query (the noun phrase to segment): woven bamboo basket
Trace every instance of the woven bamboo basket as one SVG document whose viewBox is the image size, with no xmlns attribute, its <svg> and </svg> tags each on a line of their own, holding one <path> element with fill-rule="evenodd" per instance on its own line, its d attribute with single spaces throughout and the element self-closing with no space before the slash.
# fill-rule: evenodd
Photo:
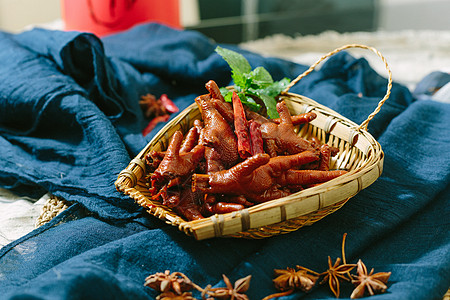
<svg viewBox="0 0 450 300">
<path fill-rule="evenodd" d="M 185 134 L 192 127 L 194 120 L 201 119 L 201 114 L 195 102 L 189 106 L 157 133 L 149 143 L 130 163 L 119 175 L 115 185 L 117 190 L 133 198 L 137 204 L 147 209 L 148 213 L 161 219 L 198 240 L 216 237 L 229 237 L 258 239 L 291 232 L 297 230 L 303 226 L 310 225 L 341 208 L 350 198 L 376 181 L 382 172 L 384 154 L 380 145 L 367 130 L 367 126 L 389 97 L 392 86 L 392 75 L 386 60 L 379 51 L 372 47 L 358 44 L 351 44 L 336 49 L 323 56 L 306 71 L 295 79 L 280 95 L 280 100 L 284 100 L 292 115 L 312 111 L 318 116 L 313 121 L 298 128 L 298 134 L 305 138 L 317 137 L 321 142 L 339 148 L 339 154 L 332 158 L 331 169 L 347 169 L 348 173 L 325 183 L 309 188 L 288 196 L 252 206 L 232 213 L 218 214 L 199 220 L 187 221 L 159 202 L 152 200 L 144 178 L 146 173 L 144 158 L 152 150 L 161 151 L 165 150 L 174 132 L 180 130 Z M 387 92 L 374 111 L 359 125 L 311 99 L 297 94 L 289 93 L 291 87 L 314 70 L 320 62 L 340 51 L 350 48 L 360 48 L 372 51 L 382 59 L 388 72 Z"/>
</svg>

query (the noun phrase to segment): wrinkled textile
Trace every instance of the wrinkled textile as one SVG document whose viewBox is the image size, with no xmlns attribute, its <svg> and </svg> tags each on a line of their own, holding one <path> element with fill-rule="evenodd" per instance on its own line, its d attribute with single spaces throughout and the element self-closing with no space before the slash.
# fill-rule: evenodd
<svg viewBox="0 0 450 300">
<path fill-rule="evenodd" d="M 166 270 L 183 272 L 200 286 L 223 286 L 222 273 L 233 281 L 252 274 L 248 297 L 258 299 L 276 292 L 272 284 L 273 270 L 300 265 L 321 272 L 327 270 L 327 257 L 334 259 L 340 256 L 342 235 L 347 232 L 346 261 L 355 263 L 360 258 L 376 272 L 392 272 L 387 292 L 373 299 L 441 299 L 450 284 L 450 129 L 450 104 L 414 98 L 407 88 L 394 83 L 390 98 L 369 125 L 369 130 L 380 143 L 385 153 L 384 172 L 375 183 L 352 198 L 339 210 L 316 223 L 289 234 L 261 240 L 217 239 L 198 241 L 146 213 L 130 199 L 115 190 L 114 183 L 118 174 L 164 124 L 159 125 L 147 137 L 140 134 L 148 123 L 137 103 L 141 95 L 151 93 L 158 96 L 165 92 L 181 110 L 193 103 L 195 96 L 206 92 L 204 85 L 211 78 L 221 86 L 230 84 L 230 68 L 214 51 L 215 43 L 196 32 L 175 30 L 156 24 L 144 24 L 125 32 L 100 39 L 91 34 L 37 29 L 19 34 L 0 32 L 0 186 L 24 195 L 40 195 L 49 192 L 75 203 L 51 221 L 23 237 L 0 249 L 0 299 L 154 299 L 158 293 L 143 285 L 146 276 Z M 357 59 L 344 52 L 333 56 L 318 70 L 301 80 L 291 91 L 312 98 L 358 123 L 363 122 L 384 96 L 387 80 L 373 71 L 364 58 Z M 242 52 L 253 67 L 264 66 L 277 81 L 283 77 L 295 78 L 308 67 L 277 59 L 261 57 L 229 45 L 221 45 Z M 296 292 L 284 299 L 335 299 L 327 287 L 317 285 L 310 293 Z M 352 285 L 343 283 L 340 298 L 350 297 Z"/>
</svg>

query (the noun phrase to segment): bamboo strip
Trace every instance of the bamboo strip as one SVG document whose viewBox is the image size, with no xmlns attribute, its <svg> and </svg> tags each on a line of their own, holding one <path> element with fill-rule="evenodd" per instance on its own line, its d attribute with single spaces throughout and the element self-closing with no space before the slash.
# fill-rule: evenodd
<svg viewBox="0 0 450 300">
<path fill-rule="evenodd" d="M 331 167 L 337 169 L 348 169 L 348 173 L 325 183 L 282 198 L 273 200 L 250 207 L 241 211 L 220 215 L 215 215 L 204 219 L 193 221 L 186 221 L 169 208 L 156 201 L 152 200 L 145 181 L 145 157 L 151 150 L 162 151 L 166 149 L 171 137 L 177 130 L 181 130 L 185 135 L 195 120 L 201 118 L 201 114 L 196 104 L 192 104 L 160 130 L 149 143 L 130 163 L 119 175 L 115 183 L 117 190 L 122 192 L 134 199 L 138 205 L 145 207 L 150 214 L 163 220 L 167 223 L 178 227 L 180 231 L 193 236 L 198 240 L 216 237 L 256 238 L 265 238 L 270 236 L 292 232 L 304 226 L 313 224 L 341 207 L 352 197 L 369 186 L 381 175 L 383 168 L 384 154 L 379 143 L 367 132 L 367 126 L 369 122 L 389 96 L 392 78 L 389 70 L 388 90 L 385 97 L 381 100 L 376 110 L 360 126 L 332 110 L 306 97 L 288 92 L 288 87 L 279 98 L 286 102 L 291 114 L 298 114 L 314 110 L 318 117 L 308 124 L 303 125 L 298 127 L 298 134 L 305 138 L 317 137 L 321 142 L 340 149 L 337 157 L 332 158 Z M 365 49 L 374 50 L 365 45 Z M 296 81 L 304 75 L 300 75 Z"/>
<path fill-rule="evenodd" d="M 200 117 L 197 106 L 192 105 L 178 117 L 167 124 L 131 163 L 125 170 L 134 173 L 138 182 L 132 188 L 133 180 L 125 171 L 116 182 L 117 189 L 132 197 L 139 205 L 148 208 L 149 213 L 175 226 L 187 234 L 192 235 L 199 240 L 220 236 L 224 236 L 261 238 L 271 234 L 279 234 L 297 229 L 307 224 L 312 224 L 335 209 L 336 204 L 347 200 L 371 184 L 380 176 L 382 168 L 377 151 L 381 151 L 381 147 L 372 147 L 378 143 L 368 134 L 357 133 L 358 138 L 353 147 L 355 125 L 337 114 L 324 109 L 317 113 L 318 117 L 315 122 L 304 126 L 298 133 L 305 137 L 317 136 L 321 141 L 339 148 L 340 152 L 332 164 L 338 168 L 346 168 L 350 170 L 360 169 L 356 174 L 350 173 L 320 185 L 283 198 L 270 201 L 250 207 L 246 211 L 248 221 L 244 223 L 241 212 L 214 216 L 198 221 L 187 222 L 171 210 L 160 203 L 152 200 L 144 180 L 142 167 L 138 159 L 143 160 L 146 154 L 153 150 L 165 150 L 171 137 L 176 130 L 181 130 L 186 133 L 195 119 Z M 304 105 L 296 101 L 292 101 L 285 99 L 289 106 L 293 115 L 304 109 Z M 330 123 L 330 117 L 335 120 L 333 128 L 326 135 L 325 130 Z M 316 214 L 318 210 L 322 212 L 318 216 L 307 218 L 311 214 Z M 263 229 L 274 224 L 278 224 L 276 228 Z M 308 108 L 315 103 L 308 99 Z M 244 229 L 252 233 L 246 234 L 242 233 Z M 372 154 L 367 158 L 368 148 Z M 298 219 L 296 223 L 292 221 Z"/>
</svg>

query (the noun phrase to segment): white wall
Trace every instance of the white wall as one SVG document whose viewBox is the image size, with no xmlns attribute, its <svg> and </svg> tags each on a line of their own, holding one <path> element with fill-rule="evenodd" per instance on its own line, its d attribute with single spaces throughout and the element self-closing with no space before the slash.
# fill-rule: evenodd
<svg viewBox="0 0 450 300">
<path fill-rule="evenodd" d="M 409 29 L 450 30 L 450 17 L 447 16 L 450 11 L 450 0 L 377 0 L 378 29 L 383 30 L 392 31 Z M 17 32 L 31 25 L 42 24 L 47 25 L 59 20 L 61 20 L 61 9 L 60 0 L 0 0 L 0 30 Z M 196 0 L 180 0 L 181 18 L 181 23 L 187 25 L 194 25 L 198 20 L 198 9 Z M 82 0 L 71 0 L 74 1 L 84 1 Z M 360 0 L 354 0 L 355 3 Z"/>
<path fill-rule="evenodd" d="M 30 25 L 51 23 L 61 18 L 60 0 L 0 0 L 0 30 L 12 32 L 18 32 Z"/>
<path fill-rule="evenodd" d="M 449 15 L 450 9 L 450 0 L 378 0 L 378 29 L 388 31 L 415 30 L 450 30 L 450 19 Z"/>
</svg>

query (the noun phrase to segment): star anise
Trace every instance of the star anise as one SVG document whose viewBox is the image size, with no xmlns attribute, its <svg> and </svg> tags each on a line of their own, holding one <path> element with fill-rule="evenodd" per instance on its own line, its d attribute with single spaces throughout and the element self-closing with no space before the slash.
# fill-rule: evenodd
<svg viewBox="0 0 450 300">
<path fill-rule="evenodd" d="M 387 289 L 386 284 L 392 272 L 381 272 L 373 274 L 374 269 L 372 268 L 369 274 L 365 265 L 360 259 L 357 264 L 357 274 L 352 282 L 356 287 L 349 298 L 353 299 L 360 298 L 364 296 L 366 289 L 371 296 L 377 293 L 384 293 Z"/>
<path fill-rule="evenodd" d="M 145 117 L 148 118 L 153 118 L 159 116 L 166 115 L 167 111 L 160 99 L 155 99 L 157 98 L 153 95 L 152 94 L 148 94 L 141 96 L 141 99 L 139 100 L 139 104 L 144 113 Z"/>
<path fill-rule="evenodd" d="M 292 268 L 280 269 L 275 269 L 274 272 L 276 277 L 273 281 L 276 289 L 282 291 L 282 293 L 278 293 L 267 296 L 262 300 L 267 300 L 284 296 L 291 294 L 295 289 L 301 290 L 305 292 L 309 292 L 316 283 L 319 277 L 319 274 L 313 271 L 303 267 L 297 266 L 298 271 Z"/>
<path fill-rule="evenodd" d="M 350 281 L 349 277 L 349 273 L 352 269 L 356 267 L 356 264 L 341 264 L 341 258 L 337 258 L 333 265 L 331 259 L 328 255 L 328 261 L 329 269 L 320 275 L 325 275 L 323 279 L 319 284 L 324 284 L 327 280 L 330 288 L 334 295 L 338 298 L 340 293 L 340 280 Z"/>
<path fill-rule="evenodd" d="M 156 297 L 156 300 L 195 300 L 197 299 L 192 296 L 192 293 L 188 292 L 183 292 L 182 294 L 178 294 L 173 292 L 168 291 L 170 292 L 165 292 L 161 294 Z"/>
<path fill-rule="evenodd" d="M 221 288 L 217 288 L 207 289 L 205 292 L 216 299 L 225 300 L 225 299 L 238 300 L 249 300 L 248 296 L 244 294 L 249 289 L 250 283 L 251 275 L 237 280 L 233 287 L 230 281 L 227 276 L 223 275 L 223 277 L 226 287 Z"/>
<path fill-rule="evenodd" d="M 329 266 L 328 270 L 319 275 L 325 275 L 323 279 L 320 283 L 321 285 L 327 281 L 331 290 L 337 299 L 340 293 L 340 280 L 350 281 L 351 279 L 350 271 L 356 267 L 356 264 L 347 264 L 345 256 L 345 240 L 347 235 L 346 232 L 343 236 L 342 245 L 341 247 L 343 264 L 341 264 L 341 258 L 337 258 L 333 265 L 331 259 L 328 255 L 328 266 Z"/>
<path fill-rule="evenodd" d="M 275 286 L 278 290 L 283 291 L 294 289 L 298 289 L 306 292 L 310 291 L 316 282 L 319 277 L 317 273 L 300 266 L 297 266 L 298 270 L 291 268 L 287 268 L 286 270 L 280 269 L 276 269 L 274 270 L 276 278 L 273 281 Z"/>
<path fill-rule="evenodd" d="M 184 292 L 193 289 L 193 284 L 188 277 L 183 274 L 179 272 L 170 273 L 167 269 L 164 273 L 159 272 L 151 275 L 146 278 L 144 285 L 154 289 L 161 292 L 174 292 L 180 295 Z"/>
</svg>

